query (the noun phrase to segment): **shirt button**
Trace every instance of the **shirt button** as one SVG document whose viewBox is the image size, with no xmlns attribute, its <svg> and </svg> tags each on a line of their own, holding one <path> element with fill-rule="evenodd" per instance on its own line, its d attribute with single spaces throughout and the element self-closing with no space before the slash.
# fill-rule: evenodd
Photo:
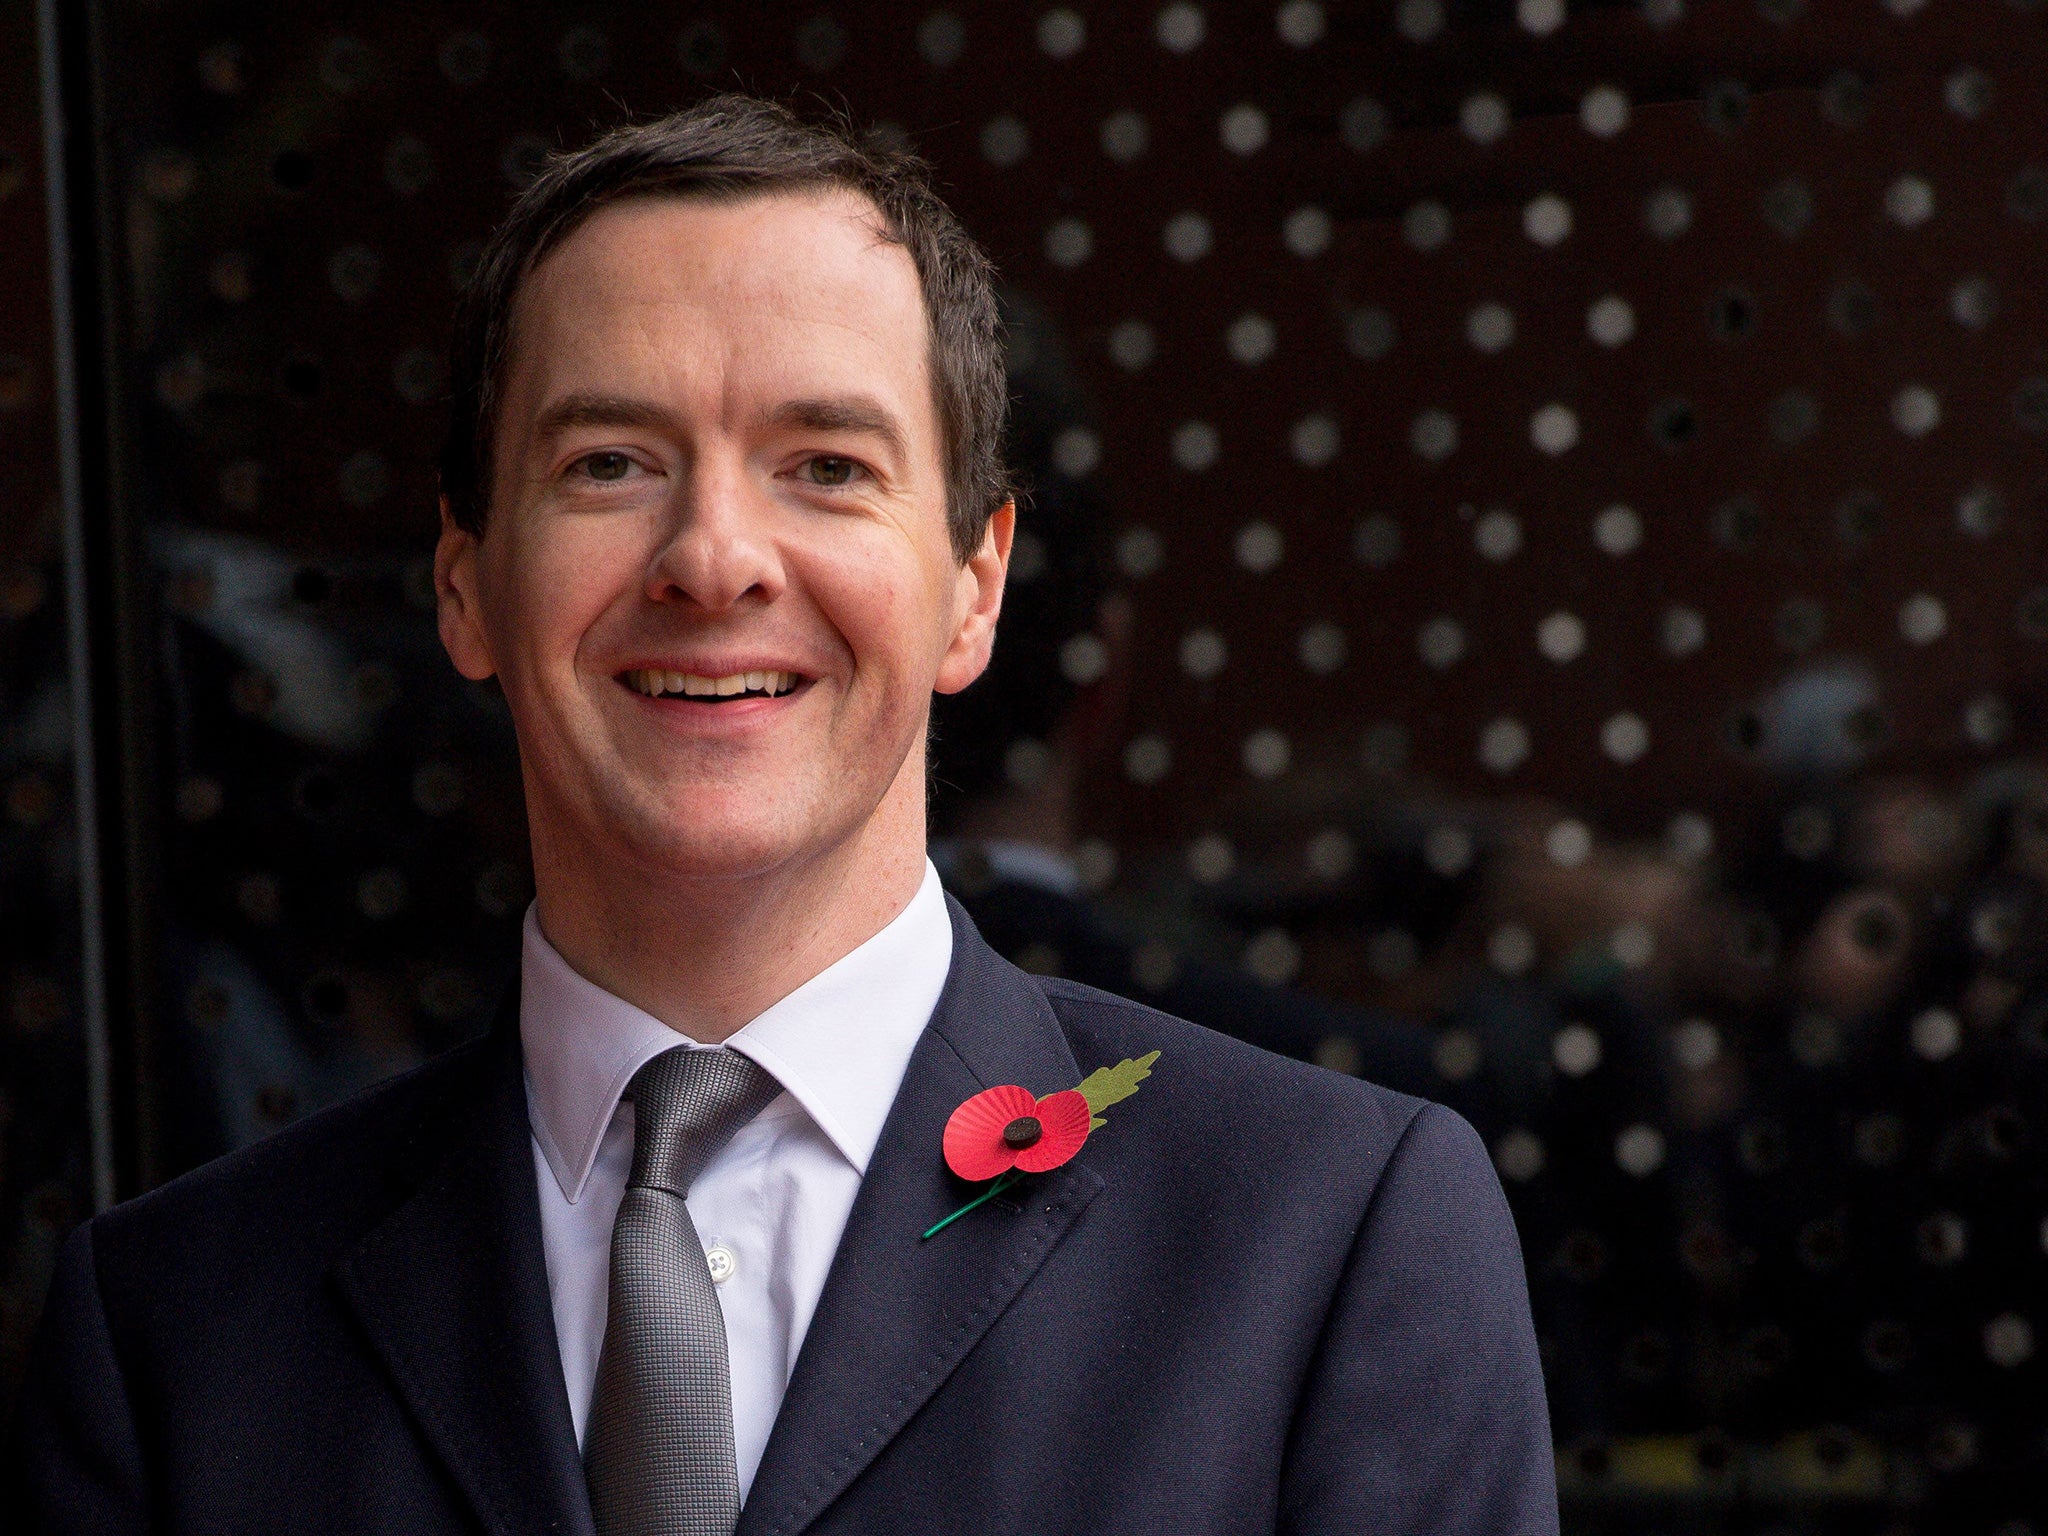
<svg viewBox="0 0 2048 1536">
<path fill-rule="evenodd" d="M 710 1276 L 715 1283 L 722 1283 L 731 1277 L 736 1268 L 736 1258 L 728 1248 L 720 1244 L 708 1249 L 705 1256 Z"/>
</svg>

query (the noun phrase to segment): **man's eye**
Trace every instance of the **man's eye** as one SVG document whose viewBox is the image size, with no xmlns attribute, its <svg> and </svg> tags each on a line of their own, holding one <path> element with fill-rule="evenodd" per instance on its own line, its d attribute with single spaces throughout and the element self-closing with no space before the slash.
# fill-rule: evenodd
<svg viewBox="0 0 2048 1536">
<path fill-rule="evenodd" d="M 851 459 L 825 456 L 819 456 L 806 461 L 806 472 L 816 485 L 835 487 L 849 484 L 859 468 Z"/>
<path fill-rule="evenodd" d="M 630 472 L 633 462 L 629 456 L 621 452 L 605 451 L 589 455 L 580 461 L 589 477 L 594 480 L 607 482 L 621 480 Z"/>
</svg>

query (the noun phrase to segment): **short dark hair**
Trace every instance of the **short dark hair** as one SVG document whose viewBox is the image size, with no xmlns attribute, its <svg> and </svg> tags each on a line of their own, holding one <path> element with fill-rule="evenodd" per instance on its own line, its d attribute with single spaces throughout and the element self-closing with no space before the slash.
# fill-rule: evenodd
<svg viewBox="0 0 2048 1536">
<path fill-rule="evenodd" d="M 918 271 L 930 335 L 929 360 L 946 477 L 948 528 L 955 555 L 964 563 L 980 545 L 990 516 L 1013 495 L 1002 457 L 1008 398 L 993 266 L 933 187 L 925 161 L 872 135 L 860 136 L 842 118 L 810 123 L 781 103 L 726 93 L 656 120 L 617 127 L 584 147 L 551 155 L 490 238 L 457 305 L 450 351 L 451 414 L 441 467 L 441 486 L 456 524 L 481 536 L 489 509 L 497 411 L 511 344 L 513 311 L 521 283 L 540 261 L 603 206 L 633 197 L 672 196 L 723 201 L 758 195 L 842 188 L 869 200 L 880 214 L 882 236 L 906 248 Z"/>
</svg>

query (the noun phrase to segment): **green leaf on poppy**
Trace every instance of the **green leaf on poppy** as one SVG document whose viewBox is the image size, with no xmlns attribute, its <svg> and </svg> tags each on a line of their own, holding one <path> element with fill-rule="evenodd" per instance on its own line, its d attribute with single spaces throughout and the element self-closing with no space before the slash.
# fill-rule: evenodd
<svg viewBox="0 0 2048 1536">
<path fill-rule="evenodd" d="M 1107 1122 L 1100 1115 L 1104 1109 L 1135 1094 L 1140 1083 L 1150 1075 L 1151 1067 L 1161 1054 L 1157 1049 L 1138 1059 L 1127 1059 L 1115 1066 L 1101 1068 L 1092 1073 L 1079 1085 L 1078 1090 L 1085 1098 L 1091 1113 L 1090 1130 L 1096 1129 Z"/>
</svg>

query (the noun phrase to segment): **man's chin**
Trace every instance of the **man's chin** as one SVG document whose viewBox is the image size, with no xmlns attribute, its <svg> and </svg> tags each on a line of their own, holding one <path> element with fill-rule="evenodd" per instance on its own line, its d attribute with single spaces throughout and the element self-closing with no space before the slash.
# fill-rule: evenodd
<svg viewBox="0 0 2048 1536">
<path fill-rule="evenodd" d="M 615 760 L 611 771 L 585 774 L 573 795 L 555 799 L 582 830 L 578 838 L 601 879 L 613 865 L 651 882 L 735 881 L 787 871 L 821 860 L 829 864 L 834 850 L 857 840 L 886 797 L 886 784 L 875 791 L 872 804 L 850 771 L 837 780 L 807 764 L 794 771 L 777 760 L 751 764 L 756 772 L 672 773 L 658 777 L 632 771 L 631 765 Z"/>
<path fill-rule="evenodd" d="M 783 815 L 763 814 L 777 808 L 773 798 L 738 809 L 716 803 L 721 797 L 709 797 L 709 802 L 693 801 L 689 812 L 680 814 L 675 804 L 635 807 L 638 813 L 606 817 L 602 840 L 644 877 L 659 881 L 728 881 L 768 875 L 823 851 L 816 845 L 831 841 L 787 814 L 789 801 L 782 802 Z"/>
<path fill-rule="evenodd" d="M 768 875 L 803 857 L 799 840 L 748 827 L 697 827 L 686 829 L 666 828 L 633 840 L 628 850 L 634 864 L 651 878 L 681 881 L 728 881 Z"/>
</svg>

